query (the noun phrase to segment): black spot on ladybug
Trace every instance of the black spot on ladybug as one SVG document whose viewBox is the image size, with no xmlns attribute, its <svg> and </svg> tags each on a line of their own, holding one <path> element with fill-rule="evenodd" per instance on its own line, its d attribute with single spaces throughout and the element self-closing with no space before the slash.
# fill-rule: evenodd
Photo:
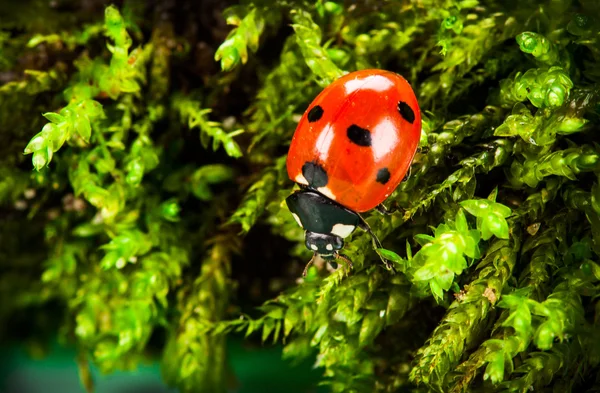
<svg viewBox="0 0 600 393">
<path fill-rule="evenodd" d="M 308 113 L 307 118 L 310 123 L 320 120 L 324 112 L 321 106 L 317 105 L 316 104 Z"/>
<path fill-rule="evenodd" d="M 371 134 L 369 130 L 365 129 L 354 124 L 347 128 L 347 135 L 350 140 L 357 145 L 365 147 L 371 146 L 372 141 L 371 140 Z"/>
<path fill-rule="evenodd" d="M 400 101 L 398 104 L 398 110 L 402 117 L 407 121 L 412 124 L 413 123 L 415 119 L 415 115 L 413 110 L 406 102 Z"/>
<path fill-rule="evenodd" d="M 328 182 L 328 176 L 326 172 L 322 166 L 314 162 L 306 162 L 302 167 L 302 173 L 310 187 L 317 188 L 326 186 Z"/>
<path fill-rule="evenodd" d="M 389 180 L 390 178 L 390 173 L 388 169 L 389 168 L 384 167 L 384 168 L 379 169 L 377 173 L 376 180 L 378 182 L 385 185 Z"/>
</svg>

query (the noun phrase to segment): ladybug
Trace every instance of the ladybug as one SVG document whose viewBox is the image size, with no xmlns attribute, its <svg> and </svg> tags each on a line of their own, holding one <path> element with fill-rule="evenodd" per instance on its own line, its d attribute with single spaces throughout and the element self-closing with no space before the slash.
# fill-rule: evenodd
<svg viewBox="0 0 600 393">
<path fill-rule="evenodd" d="M 401 75 L 385 70 L 369 69 L 349 73 L 335 81 L 323 90 L 308 107 L 302 117 L 293 136 L 286 161 L 288 175 L 301 189 L 286 198 L 286 204 L 299 225 L 305 230 L 305 246 L 315 254 L 304 270 L 304 275 L 317 255 L 335 267 L 338 259 L 344 261 L 348 268 L 352 267 L 350 259 L 339 251 L 345 246 L 343 239 L 348 237 L 358 226 L 370 234 L 375 248 L 381 248 L 381 244 L 366 222 L 359 214 L 376 208 L 380 211 L 387 212 L 382 203 L 396 188 L 406 175 L 416 152 L 419 143 L 421 130 L 421 115 L 417 99 L 409 83 Z M 390 264 L 382 258 L 388 269 Z"/>
</svg>

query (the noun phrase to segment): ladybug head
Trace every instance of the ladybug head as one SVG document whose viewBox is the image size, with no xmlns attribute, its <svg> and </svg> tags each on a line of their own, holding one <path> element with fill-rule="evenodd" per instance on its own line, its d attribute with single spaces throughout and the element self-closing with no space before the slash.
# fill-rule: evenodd
<svg viewBox="0 0 600 393">
<path fill-rule="evenodd" d="M 307 248 L 321 255 L 326 260 L 335 259 L 336 252 L 343 248 L 344 244 L 342 238 L 333 234 L 324 234 L 306 231 L 305 236 L 305 244 Z"/>
</svg>

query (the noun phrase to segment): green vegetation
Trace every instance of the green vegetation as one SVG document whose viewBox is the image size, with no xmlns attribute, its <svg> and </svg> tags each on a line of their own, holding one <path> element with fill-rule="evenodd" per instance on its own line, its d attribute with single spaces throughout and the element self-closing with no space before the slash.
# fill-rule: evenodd
<svg viewBox="0 0 600 393">
<path fill-rule="evenodd" d="M 30 0 L 0 3 L 0 340 L 22 340 L 37 354 L 57 335 L 64 344 L 76 347 L 83 385 L 94 389 L 87 370 L 92 363 L 104 372 L 132 369 L 149 358 L 161 358 L 165 381 L 185 392 L 225 392 L 228 383 L 226 335 L 245 335 L 250 342 L 282 343 L 287 360 L 314 359 L 331 392 L 596 392 L 600 373 L 600 150 L 596 133 L 600 128 L 600 2 L 593 0 L 442 0 L 332 1 L 314 0 L 171 2 L 124 1 L 116 3 Z M 368 235 L 358 231 L 347 242 L 346 252 L 355 265 L 350 272 L 314 265 L 303 279 L 300 273 L 312 255 L 304 246 L 303 234 L 283 202 L 295 187 L 285 171 L 285 155 L 298 119 L 318 92 L 345 72 L 378 67 L 405 75 L 416 91 L 424 118 L 421 142 L 409 176 L 385 203 L 399 209 L 389 216 L 372 211 L 364 216 L 385 247 L 377 251 L 395 263 L 396 274 L 384 269 Z"/>
</svg>

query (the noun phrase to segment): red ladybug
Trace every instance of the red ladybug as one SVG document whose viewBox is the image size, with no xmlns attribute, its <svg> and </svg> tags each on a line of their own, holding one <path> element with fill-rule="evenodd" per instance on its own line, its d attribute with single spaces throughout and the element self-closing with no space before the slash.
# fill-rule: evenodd
<svg viewBox="0 0 600 393">
<path fill-rule="evenodd" d="M 301 186 L 301 190 L 289 196 L 286 200 L 289 209 L 301 227 L 305 229 L 305 246 L 323 259 L 335 265 L 335 259 L 341 259 L 351 268 L 351 261 L 339 252 L 343 246 L 343 238 L 349 236 L 358 226 L 372 236 L 376 248 L 382 246 L 360 214 L 377 207 L 383 208 L 380 204 L 393 192 L 406 175 L 418 147 L 421 130 L 421 116 L 417 99 L 409 83 L 400 75 L 385 70 L 362 70 L 347 74 L 334 82 L 322 91 L 308 107 L 298 125 L 292 140 L 286 163 L 289 177 Z"/>
</svg>

